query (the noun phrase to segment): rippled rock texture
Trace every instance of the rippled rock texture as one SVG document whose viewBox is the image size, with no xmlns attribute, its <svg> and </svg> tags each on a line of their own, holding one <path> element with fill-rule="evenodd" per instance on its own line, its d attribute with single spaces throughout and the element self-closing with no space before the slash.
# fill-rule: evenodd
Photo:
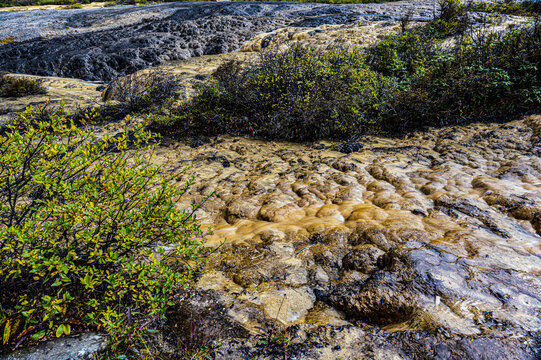
<svg viewBox="0 0 541 360">
<path fill-rule="evenodd" d="M 206 3 L 202 2 L 165 4 L 143 7 L 128 7 L 70 10 L 33 11 L 22 13 L 0 13 L 0 38 L 13 35 L 20 41 L 0 46 L 0 70 L 16 73 L 77 78 L 88 80 L 108 80 L 171 60 L 184 59 L 195 56 L 224 53 L 240 49 L 243 44 L 254 36 L 289 25 L 295 27 L 314 27 L 326 24 L 344 24 L 364 20 L 396 20 L 408 10 L 413 10 L 413 20 L 430 20 L 433 15 L 435 1 L 411 1 L 401 3 L 349 5 L 254 3 L 247 2 L 233 3 Z"/>
<path fill-rule="evenodd" d="M 370 349 L 379 353 L 386 348 L 392 356 L 414 357 L 422 351 L 437 358 L 534 359 L 539 348 L 541 297 L 541 249 L 540 244 L 541 178 L 540 143 L 541 117 L 535 117 L 503 124 L 481 124 L 437 130 L 412 135 L 404 139 L 367 138 L 354 145 L 323 143 L 304 145 L 224 137 L 168 143 L 156 159 L 174 172 L 192 163 L 193 167 L 179 177 L 179 187 L 188 177 L 195 176 L 197 182 L 191 193 L 194 199 L 211 195 L 198 217 L 215 229 L 208 246 L 226 241 L 197 285 L 199 289 L 220 295 L 229 318 L 253 333 L 258 333 L 263 320 L 275 319 L 282 326 L 299 326 L 306 334 L 294 337 L 308 343 L 316 336 L 319 346 L 309 351 L 312 358 L 370 358 Z M 320 337 L 320 326 L 333 333 Z"/>
</svg>

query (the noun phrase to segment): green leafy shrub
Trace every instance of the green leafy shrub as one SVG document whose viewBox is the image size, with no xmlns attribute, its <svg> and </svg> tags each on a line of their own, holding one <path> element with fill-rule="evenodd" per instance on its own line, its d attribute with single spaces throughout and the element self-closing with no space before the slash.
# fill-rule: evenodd
<svg viewBox="0 0 541 360">
<path fill-rule="evenodd" d="M 458 0 L 438 0 L 439 9 L 439 13 L 436 19 L 434 19 L 433 23 L 439 23 L 445 26 L 452 26 L 454 30 L 459 32 L 465 29 L 469 24 L 468 15 L 462 5 L 462 1 Z"/>
<path fill-rule="evenodd" d="M 368 61 L 373 69 L 385 75 L 397 78 L 401 85 L 392 97 L 390 107 L 395 111 L 385 114 L 381 128 L 388 132 L 398 133 L 430 126 L 441 126 L 480 120 L 494 120 L 529 111 L 539 108 L 541 79 L 539 72 L 541 68 L 541 35 L 539 19 L 528 25 L 505 32 L 473 31 L 464 14 L 464 8 L 457 2 L 452 0 L 441 3 L 441 12 L 439 17 L 425 26 L 414 28 L 397 35 L 388 36 L 368 51 Z M 454 46 L 444 48 L 441 42 L 454 36 Z"/>
<path fill-rule="evenodd" d="M 488 33 L 475 37 L 468 37 L 456 47 L 437 58 L 426 73 L 413 81 L 410 86 L 397 93 L 393 100 L 393 107 L 396 111 L 389 120 L 389 128 L 398 129 L 413 129 L 429 125 L 436 126 L 479 120 L 487 120 L 501 118 L 540 108 L 541 102 L 541 23 L 537 21 L 527 26 L 503 33 Z"/>
<path fill-rule="evenodd" d="M 0 137 L 0 290 L 0 334 L 2 338 L 0 349 L 6 350 L 18 343 L 23 344 L 79 331 L 94 330 L 108 333 L 110 348 L 117 351 L 143 348 L 152 322 L 164 313 L 170 294 L 186 282 L 191 273 L 186 261 L 197 261 L 203 238 L 193 213 L 196 208 L 183 211 L 176 210 L 176 203 L 190 184 L 180 190 L 168 184 L 169 178 L 162 176 L 159 168 L 150 164 L 146 158 L 152 156 L 154 146 L 147 146 L 155 137 L 138 126 L 134 130 L 115 137 L 94 138 L 91 129 L 77 128 L 63 109 L 51 110 L 41 106 L 28 109 L 3 128 Z M 145 153 L 128 151 L 130 147 L 145 146 Z"/>
<path fill-rule="evenodd" d="M 535 16 L 541 14 L 541 2 L 537 1 L 528 1 L 505 0 L 501 1 L 490 2 L 480 1 L 473 1 L 462 6 L 467 11 L 473 11 L 484 12 L 494 14 L 506 14 L 520 16 Z"/>
<path fill-rule="evenodd" d="M 42 85 L 42 81 L 29 78 L 17 77 L 10 75 L 0 73 L 0 97 L 21 97 L 31 95 L 41 94 L 45 94 L 47 89 Z"/>
<path fill-rule="evenodd" d="M 357 50 L 319 52 L 296 46 L 281 52 L 263 52 L 259 62 L 243 67 L 235 63 L 228 63 L 218 69 L 214 75 L 214 79 L 202 86 L 192 100 L 182 105 L 173 115 L 156 119 L 154 127 L 162 131 L 186 134 L 217 134 L 222 133 L 245 134 L 270 138 L 292 139 L 300 141 L 328 137 L 343 137 L 363 129 L 367 130 L 375 128 L 395 84 L 366 66 L 364 52 Z"/>
<path fill-rule="evenodd" d="M 413 78 L 424 74 L 440 60 L 443 53 L 441 45 L 444 40 L 450 37 L 463 35 L 471 25 L 466 13 L 460 6 L 460 2 L 455 0 L 440 1 L 440 12 L 437 18 L 425 25 L 403 31 L 397 35 L 389 35 L 385 37 L 368 51 L 368 62 L 374 70 L 388 76 L 396 77 L 403 81 L 409 82 Z"/>
</svg>

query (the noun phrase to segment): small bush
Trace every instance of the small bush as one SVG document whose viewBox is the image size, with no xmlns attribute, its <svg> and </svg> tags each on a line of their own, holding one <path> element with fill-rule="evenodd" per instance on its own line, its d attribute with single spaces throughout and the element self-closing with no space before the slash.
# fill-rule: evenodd
<svg viewBox="0 0 541 360">
<path fill-rule="evenodd" d="M 291 139 L 301 141 L 328 137 L 332 138 L 348 136 L 354 131 L 371 129 L 377 124 L 394 84 L 366 66 L 364 53 L 359 50 L 332 51 L 324 53 L 295 46 L 281 52 L 263 52 L 259 62 L 243 67 L 235 63 L 229 63 L 219 68 L 214 75 L 214 80 L 203 85 L 193 99 L 179 108 L 173 116 L 158 119 L 154 126 L 162 131 L 186 134 L 217 134 L 221 133 L 244 134 L 273 138 Z"/>
<path fill-rule="evenodd" d="M 150 164 L 142 154 L 128 152 L 128 146 L 142 146 L 149 143 L 154 136 L 142 130 L 142 125 L 119 137 L 96 139 L 90 130 L 77 128 L 62 109 L 52 111 L 42 106 L 27 109 L 4 128 L 0 139 L 0 265 L 0 352 L 14 346 L 81 331 L 94 330 L 109 333 L 109 347 L 117 352 L 143 349 L 153 321 L 164 313 L 170 294 L 185 283 L 191 272 L 184 261 L 197 258 L 201 247 L 202 235 L 191 209 L 183 211 L 176 210 L 176 202 L 188 188 L 177 189 L 167 184 L 170 179 L 162 176 L 159 168 Z M 173 248 L 171 256 L 166 251 L 166 247 Z"/>
<path fill-rule="evenodd" d="M 102 96 L 103 101 L 107 102 L 112 100 L 115 102 L 101 107 L 99 113 L 101 120 L 105 120 L 115 118 L 122 118 L 129 114 L 133 114 L 155 112 L 159 112 L 159 108 L 173 101 L 179 97 L 179 87 L 178 80 L 174 75 L 159 71 L 143 72 L 136 73 L 113 80 L 107 87 Z"/>
<path fill-rule="evenodd" d="M 0 73 L 0 97 L 21 97 L 30 95 L 45 94 L 47 89 L 42 85 L 42 81 L 28 78 L 18 77 Z"/>
<path fill-rule="evenodd" d="M 70 4 L 63 7 L 63 9 L 81 9 L 83 7 L 81 3 L 72 3 L 74 4 Z"/>
</svg>

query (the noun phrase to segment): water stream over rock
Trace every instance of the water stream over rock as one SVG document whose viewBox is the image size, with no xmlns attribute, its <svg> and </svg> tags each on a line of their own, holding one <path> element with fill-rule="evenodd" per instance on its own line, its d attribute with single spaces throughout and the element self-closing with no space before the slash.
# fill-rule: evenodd
<svg viewBox="0 0 541 360">
<path fill-rule="evenodd" d="M 215 230 L 207 245 L 214 246 L 226 240 L 196 286 L 201 290 L 217 294 L 228 310 L 227 316 L 254 334 L 266 319 L 275 318 L 285 326 L 341 326 L 369 324 L 393 333 L 397 331 L 445 331 L 454 342 L 457 336 L 487 339 L 492 336 L 512 339 L 540 331 L 541 323 L 541 249 L 540 245 L 541 175 L 540 146 L 541 116 L 501 124 L 477 124 L 418 133 L 403 139 L 365 138 L 358 143 L 359 151 L 347 154 L 337 151 L 340 145 L 326 142 L 305 145 L 226 137 L 196 142 L 167 142 L 154 159 L 174 172 L 190 164 L 191 168 L 179 177 L 179 186 L 194 175 L 198 183 L 191 190 L 192 198 L 213 194 L 198 215 Z M 527 351 L 520 358 L 532 358 Z M 397 349 L 405 351 L 397 341 Z"/>
<path fill-rule="evenodd" d="M 185 336 L 195 315 L 213 340 L 222 344 L 215 357 L 223 359 L 273 359 L 285 355 L 310 359 L 537 359 L 541 354 L 541 116 L 536 115 L 500 124 L 476 124 L 419 132 L 400 138 L 368 136 L 354 143 L 323 142 L 300 144 L 226 136 L 186 139 L 164 139 L 153 160 L 174 176 L 178 187 L 194 176 L 195 182 L 179 208 L 187 208 L 192 200 L 210 197 L 196 215 L 211 232 L 206 247 L 218 248 L 196 285 L 170 313 L 169 324 L 175 336 Z M 187 39 L 183 31 L 222 37 L 232 29 L 243 28 L 216 53 L 242 48 L 244 52 L 165 62 L 160 68 L 181 75 L 189 96 L 191 86 L 228 59 L 249 59 L 266 46 L 298 41 L 320 47 L 333 46 L 339 42 L 364 46 L 399 28 L 397 22 L 363 20 L 398 16 L 402 4 L 415 7 L 416 1 L 390 4 L 345 7 L 301 4 L 168 4 L 154 21 L 143 20 L 157 7 L 133 7 L 119 29 L 107 29 L 110 14 L 125 14 L 118 9 L 96 12 L 97 33 L 81 22 L 78 29 L 51 39 L 30 39 L 0 48 L 0 68 L 5 70 L 103 79 L 140 67 L 129 61 L 125 67 L 114 67 L 105 51 L 95 58 L 89 45 L 82 65 L 63 55 L 80 40 L 104 42 L 103 50 L 118 43 L 120 36 L 133 44 L 123 48 L 140 55 L 128 58 L 145 66 L 168 60 L 155 48 L 186 50 L 186 57 L 212 53 L 178 45 Z M 69 107 L 99 101 L 98 83 L 70 79 L 46 78 L 52 100 L 67 99 Z M 6 116 L 48 96 L 0 100 Z M 53 61 L 44 64 L 29 59 L 49 47 Z M 66 21 L 79 21 L 90 13 L 64 10 Z M 269 344 L 269 334 L 286 334 L 288 345 Z M 418 9 L 419 21 L 432 5 L 425 2 Z M 117 131 L 114 124 L 102 127 L 103 132 Z M 343 16 L 356 18 L 343 26 Z M 0 38 L 7 28 L 0 23 Z M 0 15 L 8 23 L 16 18 Z M 208 44 L 223 44 L 210 38 Z M 148 60 L 142 53 L 154 52 Z M 93 72 L 93 65 L 105 72 Z M 181 15 L 183 23 L 174 20 Z"/>
</svg>

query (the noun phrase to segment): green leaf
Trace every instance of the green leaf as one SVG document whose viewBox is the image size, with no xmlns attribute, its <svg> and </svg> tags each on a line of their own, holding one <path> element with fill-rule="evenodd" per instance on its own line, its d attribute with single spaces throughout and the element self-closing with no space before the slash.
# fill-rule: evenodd
<svg viewBox="0 0 541 360">
<path fill-rule="evenodd" d="M 42 338 L 46 335 L 46 330 L 42 330 L 32 335 L 31 338 L 32 341 L 36 341 Z"/>
<path fill-rule="evenodd" d="M 5 324 L 4 328 L 3 339 L 3 344 L 6 345 L 9 341 L 11 333 L 11 319 L 8 319 Z"/>
<path fill-rule="evenodd" d="M 64 325 L 61 325 L 57 328 L 56 333 L 56 337 L 58 337 L 62 336 L 65 332 Z"/>
</svg>

